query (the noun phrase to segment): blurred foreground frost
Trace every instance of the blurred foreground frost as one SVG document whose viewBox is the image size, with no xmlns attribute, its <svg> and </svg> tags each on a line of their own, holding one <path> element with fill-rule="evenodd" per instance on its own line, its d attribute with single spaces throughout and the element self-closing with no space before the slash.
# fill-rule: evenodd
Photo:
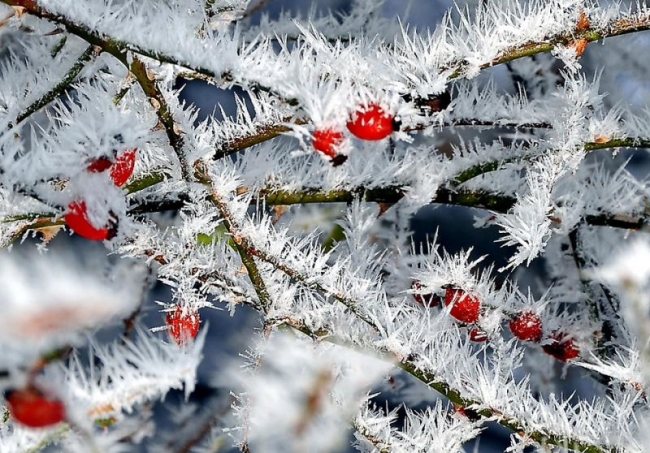
<svg viewBox="0 0 650 453">
<path fill-rule="evenodd" d="M 250 353 L 248 366 L 232 374 L 243 388 L 243 392 L 239 394 L 236 412 L 241 426 L 232 432 L 242 443 L 247 441 L 252 451 L 279 452 L 327 452 L 339 450 L 349 434 L 350 422 L 368 397 L 367 390 L 391 368 L 391 364 L 334 344 L 318 343 L 280 331 L 262 342 Z"/>
</svg>

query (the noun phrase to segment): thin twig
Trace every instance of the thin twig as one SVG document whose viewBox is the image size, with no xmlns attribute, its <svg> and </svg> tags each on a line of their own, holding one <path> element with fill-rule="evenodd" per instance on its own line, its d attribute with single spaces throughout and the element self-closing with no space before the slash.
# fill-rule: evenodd
<svg viewBox="0 0 650 453">
<path fill-rule="evenodd" d="M 149 99 L 155 112 L 163 126 L 170 144 L 174 150 L 180 163 L 181 173 L 184 180 L 189 181 L 191 177 L 184 148 L 184 139 L 177 124 L 174 119 L 170 108 L 155 80 L 154 74 L 150 72 L 142 61 L 134 57 L 130 65 L 124 56 L 120 60 L 128 67 L 145 94 Z"/>
<path fill-rule="evenodd" d="M 77 59 L 58 84 L 57 84 L 50 90 L 19 113 L 14 120 L 8 124 L 7 128 L 11 129 L 36 112 L 51 102 L 64 92 L 78 76 L 86 65 L 92 58 L 95 54 L 92 46 L 89 46 Z"/>
<path fill-rule="evenodd" d="M 339 294 L 325 287 L 320 283 L 304 275 L 287 265 L 280 262 L 274 257 L 261 250 L 257 249 L 246 236 L 241 233 L 240 229 L 230 213 L 226 204 L 218 193 L 212 188 L 212 184 L 205 170 L 198 165 L 196 173 L 198 179 L 207 186 L 210 194 L 212 201 L 219 210 L 226 226 L 230 233 L 241 254 L 245 255 L 254 264 L 252 257 L 256 257 L 270 264 L 293 279 L 307 286 L 329 295 L 344 305 L 360 319 L 370 326 L 374 330 L 378 330 L 376 325 L 369 316 L 361 311 L 355 301 L 341 294 Z M 252 283 L 262 291 L 268 301 L 269 299 L 268 293 L 258 270 L 254 267 L 252 272 L 247 266 L 251 280 L 256 279 L 258 283 L 254 282 Z"/>
<path fill-rule="evenodd" d="M 311 338 L 317 338 L 364 353 L 390 361 L 451 401 L 464 407 L 472 406 L 484 408 L 476 411 L 481 417 L 492 420 L 516 432 L 524 433 L 529 438 L 542 445 L 554 445 L 576 450 L 585 453 L 617 453 L 618 449 L 612 446 L 596 445 L 577 439 L 554 434 L 552 430 L 548 429 L 536 431 L 527 430 L 519 420 L 498 409 L 485 408 L 485 403 L 463 397 L 460 391 L 453 388 L 440 377 L 422 368 L 420 364 L 425 362 L 414 355 L 407 357 L 399 357 L 387 349 L 374 347 L 371 350 L 365 346 L 345 340 L 340 338 L 330 330 L 324 327 L 317 333 L 300 321 L 288 319 L 283 323 L 307 335 Z"/>
<path fill-rule="evenodd" d="M 267 313 L 272 301 L 261 274 L 253 258 L 254 254 L 251 252 L 251 248 L 238 239 L 238 233 L 236 225 L 225 204 L 217 192 L 212 189 L 212 185 L 205 171 L 197 171 L 196 174 L 199 181 L 208 187 L 210 198 L 213 203 L 219 210 L 222 216 L 224 225 L 233 237 L 235 247 L 247 271 L 252 284 L 257 294 L 264 313 Z"/>
</svg>

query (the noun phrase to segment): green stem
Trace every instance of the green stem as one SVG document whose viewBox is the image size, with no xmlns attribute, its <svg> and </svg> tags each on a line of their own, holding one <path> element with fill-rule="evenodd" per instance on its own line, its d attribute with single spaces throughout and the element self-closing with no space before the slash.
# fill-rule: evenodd
<svg viewBox="0 0 650 453">
<path fill-rule="evenodd" d="M 605 141 L 599 142 L 589 142 L 584 145 L 584 150 L 589 151 L 602 149 L 609 148 L 619 148 L 623 147 L 636 148 L 650 148 L 650 140 L 648 139 L 629 137 L 631 138 L 625 138 L 613 139 Z"/>
<path fill-rule="evenodd" d="M 236 243 L 235 247 L 239 254 L 243 264 L 247 271 L 249 277 L 264 311 L 264 313 L 267 313 L 272 301 L 262 276 L 251 254 L 242 246 Z M 224 224 L 229 228 L 229 222 Z"/>
<path fill-rule="evenodd" d="M 51 54 L 52 58 L 55 58 L 63 48 L 65 45 L 67 41 L 67 36 L 63 36 L 52 49 Z"/>
<path fill-rule="evenodd" d="M 161 172 L 153 172 L 134 180 L 125 186 L 125 191 L 129 194 L 135 193 L 143 190 L 161 182 L 162 182 L 170 176 L 165 173 Z"/>
<path fill-rule="evenodd" d="M 77 77 L 89 61 L 90 61 L 94 54 L 92 46 L 89 46 L 78 58 L 59 83 L 54 86 L 51 90 L 30 105 L 22 112 L 17 115 L 15 120 L 9 123 L 7 128 L 11 129 L 24 120 L 51 102 L 64 92 Z"/>
<path fill-rule="evenodd" d="M 260 192 L 260 196 L 264 198 L 267 205 L 286 205 L 312 203 L 326 203 L 351 202 L 357 199 L 368 202 L 395 203 L 405 196 L 406 192 L 405 188 L 393 186 L 393 187 L 367 189 L 363 188 L 347 189 L 337 189 L 326 191 L 318 189 L 307 189 L 303 191 L 271 190 L 271 189 Z M 430 203 L 446 204 L 488 209 L 498 212 L 507 212 L 517 200 L 513 197 L 489 193 L 482 191 L 459 190 L 455 191 L 445 188 L 440 188 Z"/>
<path fill-rule="evenodd" d="M 401 358 L 385 348 L 376 348 L 370 349 L 364 346 L 340 338 L 327 329 L 322 328 L 315 332 L 298 320 L 283 320 L 283 323 L 307 335 L 320 341 L 324 340 L 341 346 L 349 348 L 390 361 L 451 401 L 464 407 L 472 406 L 477 407 L 485 406 L 482 402 L 463 397 L 460 391 L 452 387 L 438 376 L 423 369 L 416 363 L 421 363 L 416 356 Z M 554 445 L 586 453 L 614 453 L 618 451 L 615 447 L 596 445 L 580 440 L 553 434 L 552 430 L 536 431 L 526 430 L 521 422 L 496 409 L 484 408 L 476 411 L 482 417 L 493 420 L 505 427 L 520 433 L 542 445 Z"/>
<path fill-rule="evenodd" d="M 253 257 L 252 248 L 248 246 L 247 241 L 241 239 L 229 210 L 219 195 L 212 188 L 212 183 L 206 173 L 200 166 L 195 174 L 198 180 L 207 187 L 210 195 L 210 199 L 220 212 L 223 219 L 223 224 L 232 236 L 234 245 L 239 254 L 243 264 L 245 267 L 252 284 L 257 294 L 264 313 L 267 313 L 271 305 L 272 301 L 260 271 L 255 262 Z"/>
</svg>

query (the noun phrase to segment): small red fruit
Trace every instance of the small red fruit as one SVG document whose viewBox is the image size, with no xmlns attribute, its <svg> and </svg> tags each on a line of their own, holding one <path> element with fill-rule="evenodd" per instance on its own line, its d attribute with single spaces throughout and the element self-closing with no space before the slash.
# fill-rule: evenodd
<svg viewBox="0 0 650 453">
<path fill-rule="evenodd" d="M 133 148 L 125 151 L 115 159 L 115 162 L 111 161 L 108 157 L 104 156 L 98 158 L 91 161 L 86 170 L 93 173 L 100 173 L 105 171 L 110 168 L 110 176 L 116 186 L 120 187 L 126 183 L 132 174 L 134 169 L 137 149 Z"/>
<path fill-rule="evenodd" d="M 574 339 L 564 332 L 558 331 L 553 331 L 548 339 L 552 341 L 551 342 L 542 346 L 544 352 L 552 356 L 558 360 L 565 362 L 578 356 L 580 352 L 578 347 L 574 344 Z"/>
<path fill-rule="evenodd" d="M 333 129 L 318 129 L 313 132 L 312 139 L 312 146 L 318 151 L 329 157 L 334 158 L 337 154 L 336 150 L 343 141 L 344 137 L 342 133 Z"/>
<path fill-rule="evenodd" d="M 447 288 L 445 294 L 445 305 L 448 306 L 453 303 L 450 313 L 453 317 L 462 322 L 469 323 L 473 323 L 478 320 L 480 312 L 480 303 L 479 299 L 471 295 L 460 289 L 451 288 Z"/>
<path fill-rule="evenodd" d="M 101 228 L 97 228 L 91 224 L 87 216 L 87 208 L 84 201 L 72 201 L 69 205 L 64 218 L 66 225 L 70 228 L 77 234 L 87 239 L 94 240 L 102 240 L 112 238 L 115 232 L 114 228 L 109 228 L 105 227 Z"/>
<path fill-rule="evenodd" d="M 469 337 L 471 341 L 478 342 L 484 342 L 488 340 L 488 336 L 486 332 L 476 327 L 470 329 L 469 333 Z"/>
<path fill-rule="evenodd" d="M 119 187 L 123 186 L 128 180 L 132 174 L 134 169 L 137 149 L 133 147 L 132 149 L 128 149 L 118 156 L 110 169 L 110 176 L 116 186 Z"/>
<path fill-rule="evenodd" d="M 91 161 L 87 168 L 87 171 L 93 173 L 99 173 L 103 172 L 111 167 L 112 162 L 107 156 L 103 156 L 98 158 Z"/>
<path fill-rule="evenodd" d="M 412 295 L 418 304 L 424 307 L 430 307 L 439 305 L 439 299 L 435 294 L 431 293 L 424 293 L 426 294 L 418 293 L 413 293 Z M 422 287 L 419 281 L 414 281 L 411 286 L 414 290 L 420 290 Z"/>
<path fill-rule="evenodd" d="M 50 426 L 61 422 L 65 420 L 65 406 L 60 400 L 48 397 L 38 390 L 32 387 L 18 390 L 11 390 L 6 393 L 6 398 L 10 414 L 15 421 L 25 426 L 32 428 L 38 428 Z"/>
<path fill-rule="evenodd" d="M 509 326 L 514 336 L 520 340 L 525 341 L 539 342 L 543 335 L 541 318 L 535 313 L 531 311 L 524 311 L 515 315 L 509 322 Z"/>
<path fill-rule="evenodd" d="M 184 313 L 181 306 L 177 305 L 174 311 L 167 312 L 166 319 L 166 323 L 170 334 L 177 344 L 181 345 L 186 343 L 190 339 L 195 338 L 199 330 L 200 322 L 199 314 L 197 311 L 187 312 Z"/>
<path fill-rule="evenodd" d="M 393 116 L 386 112 L 377 104 L 370 104 L 360 108 L 353 114 L 351 119 L 347 122 L 347 126 L 350 132 L 357 137 L 364 140 L 381 140 L 389 136 L 394 130 L 394 120 Z"/>
</svg>

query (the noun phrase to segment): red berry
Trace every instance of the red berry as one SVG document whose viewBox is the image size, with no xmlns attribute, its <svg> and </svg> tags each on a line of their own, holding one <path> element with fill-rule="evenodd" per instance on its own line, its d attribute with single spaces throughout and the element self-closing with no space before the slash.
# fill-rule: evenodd
<svg viewBox="0 0 650 453">
<path fill-rule="evenodd" d="M 61 422 L 65 420 L 65 406 L 60 400 L 47 397 L 43 393 L 31 387 L 25 389 L 8 391 L 6 397 L 10 414 L 15 421 L 25 426 L 32 428 L 37 428 L 50 426 Z"/>
<path fill-rule="evenodd" d="M 116 159 L 110 170 L 110 176 L 116 186 L 120 187 L 126 183 L 132 174 L 134 169 L 137 149 L 133 148 L 125 151 L 120 155 Z"/>
<path fill-rule="evenodd" d="M 535 313 L 531 311 L 525 311 L 519 313 L 509 321 L 509 326 L 514 336 L 520 340 L 525 341 L 539 342 L 543 336 L 541 318 Z"/>
<path fill-rule="evenodd" d="M 109 228 L 105 227 L 101 228 L 97 228 L 91 224 L 87 216 L 87 209 L 84 201 L 72 201 L 69 205 L 64 218 L 66 225 L 70 228 L 77 234 L 87 239 L 94 240 L 103 240 L 110 237 L 112 232 Z"/>
<path fill-rule="evenodd" d="M 478 342 L 484 342 L 488 340 L 488 336 L 486 332 L 476 327 L 473 328 L 469 330 L 469 337 L 471 341 Z"/>
<path fill-rule="evenodd" d="M 166 323 L 170 334 L 177 344 L 181 345 L 185 343 L 190 339 L 196 337 L 199 330 L 200 322 L 199 312 L 193 311 L 184 313 L 182 307 L 177 305 L 174 311 L 167 312 L 166 319 Z"/>
<path fill-rule="evenodd" d="M 357 137 L 364 140 L 380 140 L 389 136 L 393 131 L 393 116 L 384 111 L 378 104 L 371 104 L 357 110 L 352 116 L 352 118 L 347 122 L 347 126 L 350 132 Z"/>
<path fill-rule="evenodd" d="M 479 317 L 480 307 L 480 303 L 479 299 L 471 295 L 460 289 L 447 288 L 445 294 L 445 305 L 448 306 L 453 303 L 450 313 L 453 317 L 462 322 L 469 323 L 473 323 L 477 321 Z"/>
<path fill-rule="evenodd" d="M 433 293 L 429 293 L 423 294 L 413 293 L 412 295 L 418 304 L 425 307 L 430 307 L 439 305 L 439 300 L 437 296 Z M 420 290 L 421 286 L 420 282 L 414 281 L 411 286 L 414 290 Z"/>
<path fill-rule="evenodd" d="M 98 158 L 91 161 L 87 168 L 87 171 L 93 173 L 100 173 L 106 170 L 112 166 L 112 162 L 107 156 L 103 156 Z"/>
<path fill-rule="evenodd" d="M 578 347 L 574 344 L 574 339 L 564 332 L 558 331 L 553 331 L 549 337 L 550 343 L 542 346 L 544 352 L 552 356 L 558 360 L 565 362 L 578 356 L 580 352 Z"/>
<path fill-rule="evenodd" d="M 344 137 L 342 133 L 333 129 L 318 129 L 313 132 L 312 139 L 312 146 L 318 151 L 331 158 L 334 158 L 337 154 L 337 148 L 343 141 Z"/>
</svg>

